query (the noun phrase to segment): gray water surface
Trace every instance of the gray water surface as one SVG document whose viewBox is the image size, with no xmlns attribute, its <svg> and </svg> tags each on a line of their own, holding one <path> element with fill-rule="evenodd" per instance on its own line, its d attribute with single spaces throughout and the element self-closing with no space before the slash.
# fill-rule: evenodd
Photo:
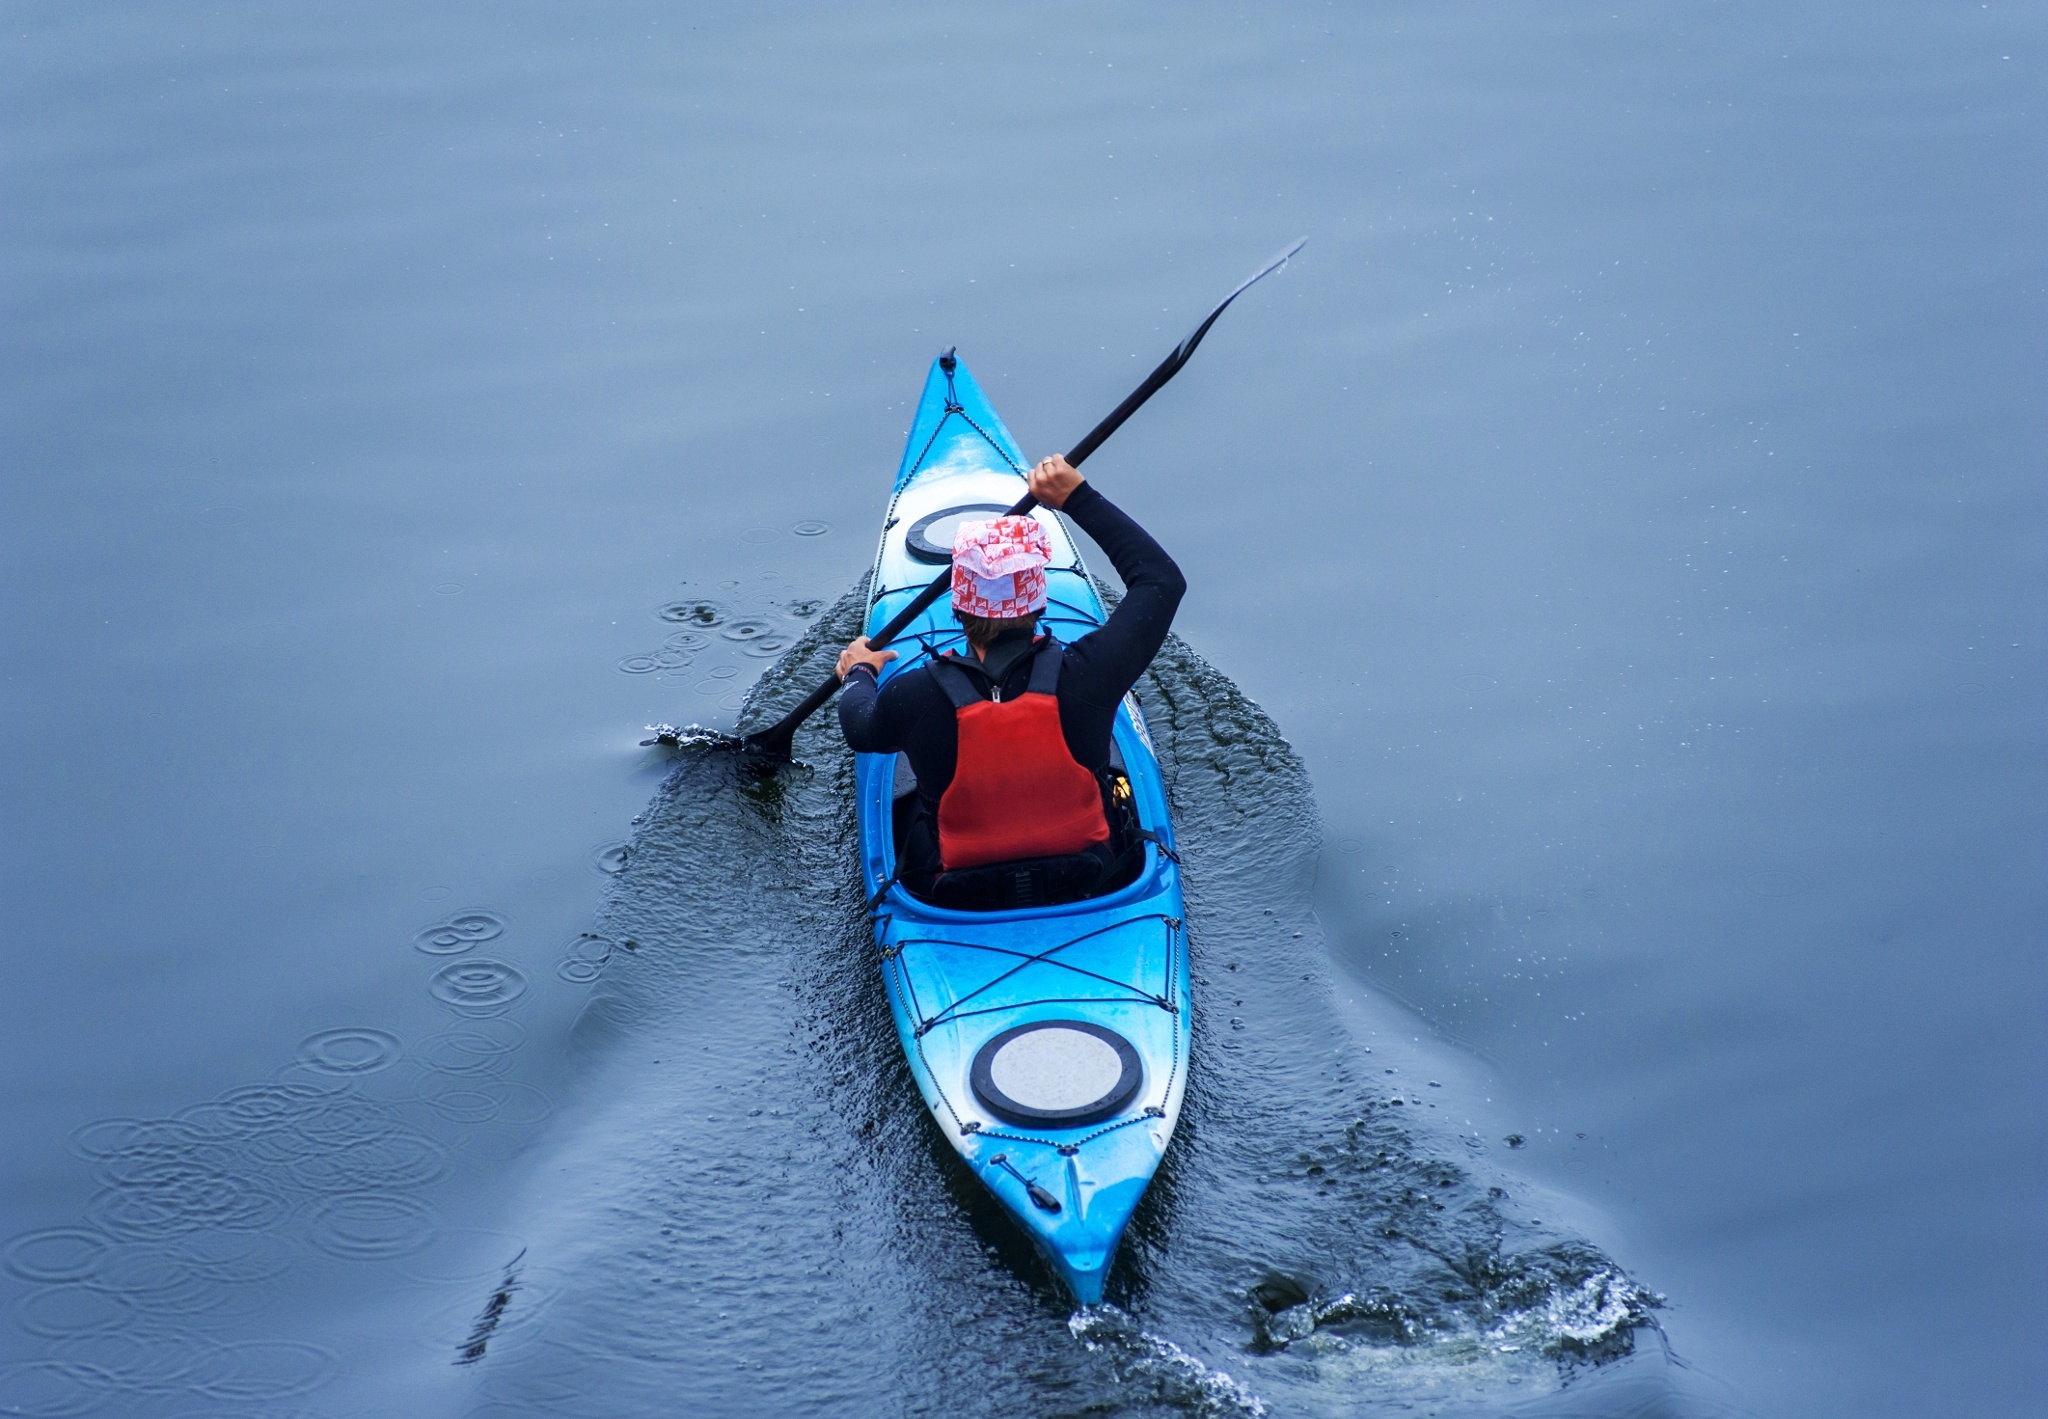
<svg viewBox="0 0 2048 1419">
<path fill-rule="evenodd" d="M 2043 12 L 2026 6 L 1090 7 L 408 7 L 17 6 L 1 57 L 7 794 L 0 1402 L 36 1414 L 307 1414 L 781 1412 L 1503 1412 L 1829 1416 L 2027 1413 L 2038 1407 L 2043 861 Z M 1188 572 L 1179 683 L 1233 729 L 1217 783 L 1187 777 L 1176 808 L 1207 847 L 1203 1086 L 1102 1315 L 1076 1317 L 916 1118 L 844 905 L 853 884 L 826 750 L 781 817 L 637 743 L 650 720 L 732 725 L 798 675 L 864 566 L 926 362 L 956 343 L 1029 453 L 1070 445 L 1244 272 L 1302 232 L 1304 255 L 1234 308 L 1184 374 L 1088 465 Z M 1606 1365 L 1480 1346 L 1506 1293 L 1434 1301 L 1372 1219 L 1446 1168 L 1501 1258 L 1579 1257 L 1530 1291 L 1546 1308 L 1603 1267 L 1648 1300 Z M 1433 1118 L 1350 1162 L 1394 1169 L 1328 1201 L 1347 1129 L 1400 1092 Z M 694 1124 L 691 1084 L 763 1089 L 787 1127 Z M 1327 1311 L 1347 1291 L 1409 1306 L 1412 1336 Z M 1249 860 L 1219 824 L 1232 795 L 1278 817 Z M 730 1220 L 751 1200 L 805 1221 L 758 1245 Z M 667 946 L 618 943 L 671 901 Z M 1299 922 L 1267 943 L 1258 882 Z M 725 920 L 729 958 L 683 951 Z M 678 1063 L 717 1040 L 715 1078 Z M 1270 1053 L 1232 1053 L 1233 1017 Z"/>
</svg>

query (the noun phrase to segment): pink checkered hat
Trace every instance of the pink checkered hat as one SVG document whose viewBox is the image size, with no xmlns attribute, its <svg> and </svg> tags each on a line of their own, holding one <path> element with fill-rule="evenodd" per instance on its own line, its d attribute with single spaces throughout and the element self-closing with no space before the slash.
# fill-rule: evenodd
<svg viewBox="0 0 2048 1419">
<path fill-rule="evenodd" d="M 1051 558 L 1050 542 L 1044 527 L 1033 517 L 1006 516 L 991 520 L 962 522 L 957 528 L 953 546 L 952 602 L 956 611 L 987 618 L 1016 618 L 1043 610 L 1047 601 L 1046 567 Z"/>
</svg>

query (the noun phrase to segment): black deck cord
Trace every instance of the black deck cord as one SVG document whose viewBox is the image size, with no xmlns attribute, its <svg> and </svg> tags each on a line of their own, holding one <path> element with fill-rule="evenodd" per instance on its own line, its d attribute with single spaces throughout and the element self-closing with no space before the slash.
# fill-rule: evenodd
<svg viewBox="0 0 2048 1419">
<path fill-rule="evenodd" d="M 901 880 L 902 866 L 900 861 L 887 879 L 882 882 L 876 891 L 867 901 L 866 910 L 872 915 L 886 897 L 888 892 Z"/>
<path fill-rule="evenodd" d="M 1151 919 L 1174 924 L 1179 919 L 1158 914 L 1123 918 L 1031 954 L 982 942 L 954 941 L 942 938 L 909 938 L 895 944 L 898 951 L 911 944 L 940 945 L 983 951 L 1014 958 L 1018 963 L 956 999 L 933 1016 L 921 1018 L 915 1034 L 920 1038 L 938 1025 L 970 1016 L 1036 1004 L 1069 1003 L 1070 998 L 1009 1002 L 1002 1005 L 966 1010 L 960 1008 L 995 987 L 1035 965 L 1047 965 L 1131 992 L 1131 1000 L 1153 1004 L 1177 1014 L 1176 1006 L 1165 997 L 1149 995 L 1139 986 L 1053 958 L 1060 952 L 1095 938 Z M 1101 997 L 1080 998 L 1099 1002 Z"/>
<path fill-rule="evenodd" d="M 1163 858 L 1179 865 L 1182 859 L 1176 850 L 1167 844 L 1161 835 L 1152 830 L 1139 826 L 1131 832 L 1131 841 L 1118 855 L 1104 874 L 1105 880 L 1114 880 L 1116 874 L 1123 870 L 1133 853 L 1141 853 L 1148 842 L 1155 846 Z"/>
<path fill-rule="evenodd" d="M 945 424 L 951 417 L 958 415 L 1003 458 L 1012 470 L 1022 475 L 1024 471 L 1000 443 L 965 412 L 955 389 L 956 347 L 948 346 L 939 358 L 939 364 L 946 378 L 947 388 L 945 403 L 942 415 L 909 471 L 912 476 L 922 467 Z"/>
</svg>

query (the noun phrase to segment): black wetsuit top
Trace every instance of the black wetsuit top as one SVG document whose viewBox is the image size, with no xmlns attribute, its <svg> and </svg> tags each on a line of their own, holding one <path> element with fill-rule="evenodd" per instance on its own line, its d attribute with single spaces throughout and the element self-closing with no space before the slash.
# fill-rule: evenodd
<svg viewBox="0 0 2048 1419">
<path fill-rule="evenodd" d="M 1126 588 L 1125 595 L 1106 623 L 1064 648 L 1057 694 L 1063 738 L 1076 761 L 1093 772 L 1106 768 L 1116 708 L 1162 645 L 1187 583 L 1174 562 L 1146 532 L 1085 481 L 1067 499 L 1062 511 L 1103 548 Z M 898 674 L 879 690 L 873 671 L 862 665 L 850 674 L 839 702 L 840 722 L 849 745 L 860 753 L 903 752 L 909 757 L 925 807 L 935 816 L 940 798 L 953 779 L 957 755 L 957 717 L 951 700 L 925 667 Z M 1019 629 L 996 638 L 980 668 L 1008 696 L 1023 693 L 1029 678 L 1031 637 Z"/>
</svg>

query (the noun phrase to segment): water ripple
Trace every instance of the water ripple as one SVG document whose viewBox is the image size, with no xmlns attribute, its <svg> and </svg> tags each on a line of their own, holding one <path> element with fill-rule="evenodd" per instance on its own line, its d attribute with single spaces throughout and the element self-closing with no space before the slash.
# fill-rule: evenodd
<svg viewBox="0 0 2048 1419">
<path fill-rule="evenodd" d="M 660 620 L 698 627 L 716 627 L 726 621 L 729 611 L 719 603 L 701 600 L 679 600 L 664 605 L 656 613 Z"/>
<path fill-rule="evenodd" d="M 7 1245 L 5 1255 L 7 1271 L 24 1280 L 41 1283 L 76 1281 L 93 1274 L 112 1255 L 113 1243 L 105 1234 L 76 1227 L 56 1227 L 14 1237 Z"/>
<path fill-rule="evenodd" d="M 397 1037 L 385 1031 L 364 1027 L 348 1026 L 321 1030 L 300 1043 L 299 1052 L 302 1062 L 316 1071 L 339 1075 L 366 1074 L 387 1068 L 400 1057 L 403 1048 Z"/>
<path fill-rule="evenodd" d="M 102 1406 L 111 1377 L 87 1364 L 60 1360 L 35 1360 L 0 1364 L 0 1413 L 44 1419 L 66 1419 L 70 1416 L 84 1414 Z"/>
<path fill-rule="evenodd" d="M 479 959 L 453 963 L 436 972 L 429 983 L 430 992 L 437 1000 L 453 1009 L 469 1014 L 493 1014 L 509 1008 L 525 994 L 527 985 L 524 977 L 515 967 L 502 962 Z"/>
<path fill-rule="evenodd" d="M 414 938 L 415 948 L 427 954 L 457 954 L 503 934 L 505 923 L 501 916 L 488 911 L 467 911 L 422 929 Z"/>
<path fill-rule="evenodd" d="M 439 1225 L 437 1210 L 424 1200 L 402 1194 L 378 1193 L 348 1193 L 322 1199 L 309 1210 L 313 1246 L 328 1254 L 352 1260 L 391 1258 L 416 1254 L 432 1244 Z"/>
</svg>

